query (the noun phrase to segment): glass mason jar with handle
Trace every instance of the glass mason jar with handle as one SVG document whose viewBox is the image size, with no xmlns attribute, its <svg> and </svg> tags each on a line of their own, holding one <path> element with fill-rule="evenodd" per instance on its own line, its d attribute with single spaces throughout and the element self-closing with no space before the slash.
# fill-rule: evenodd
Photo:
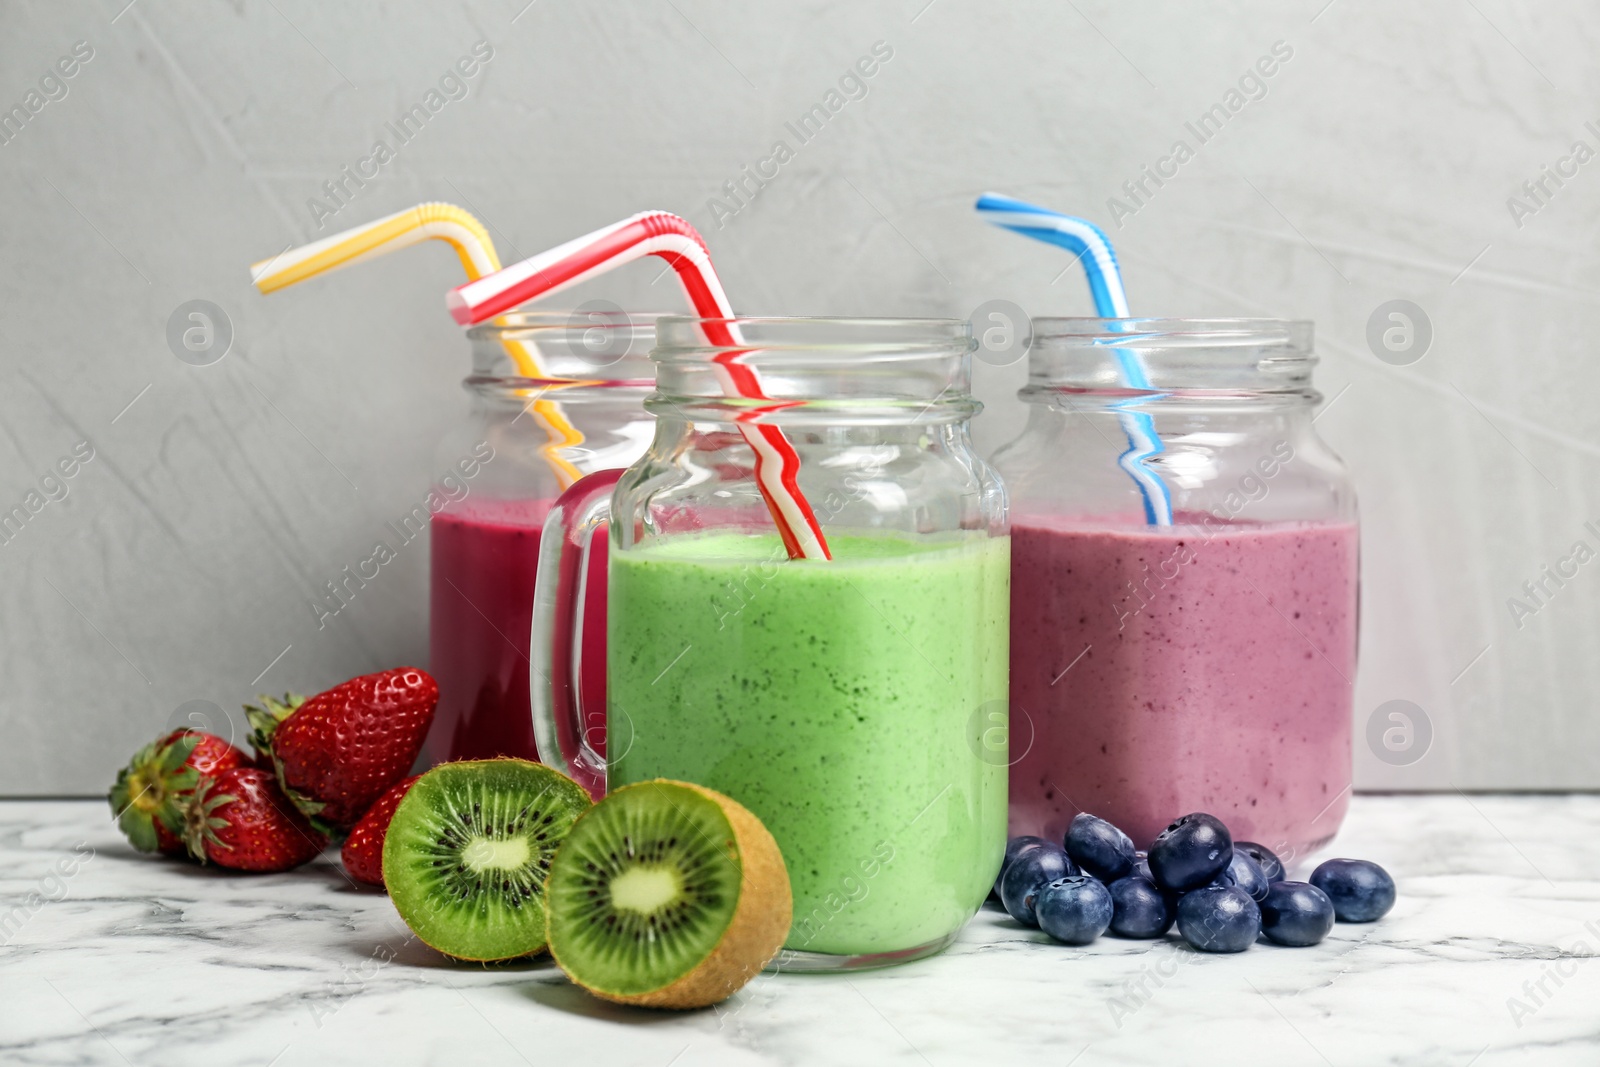
<svg viewBox="0 0 1600 1067">
<path fill-rule="evenodd" d="M 440 686 L 440 702 L 426 748 L 429 762 L 509 756 L 537 759 L 528 706 L 528 644 L 539 537 L 547 511 L 565 487 L 590 472 L 627 465 L 642 454 L 655 428 L 642 403 L 653 386 L 654 317 L 603 307 L 591 310 L 513 313 L 469 331 L 474 371 L 463 383 L 471 402 L 466 416 L 442 441 L 435 456 L 436 479 L 427 507 L 401 520 L 402 527 L 431 525 L 430 596 L 430 668 Z M 520 376 L 509 354 L 518 345 L 536 352 L 544 378 Z"/>
<path fill-rule="evenodd" d="M 759 374 L 767 401 L 725 397 L 712 358 L 733 351 L 708 344 L 703 320 L 668 317 L 657 323 L 657 391 L 646 404 L 657 420 L 652 446 L 626 473 L 597 475 L 576 485 L 551 509 L 543 538 L 534 627 L 533 711 L 541 756 L 595 790 L 663 776 L 705 785 L 739 800 L 765 823 L 783 851 L 796 903 L 783 969 L 840 969 L 898 962 L 942 949 L 980 906 L 997 871 L 1005 841 L 1005 749 L 985 748 L 986 716 L 1006 705 L 1008 556 L 1004 489 L 970 445 L 969 422 L 981 407 L 969 391 L 970 329 L 956 320 L 722 319 L 740 339 L 738 359 Z M 818 520 L 832 559 L 789 559 L 755 479 L 754 454 L 738 428 L 752 421 L 780 427 L 800 457 L 797 486 Z M 574 604 L 589 604 L 591 536 L 609 521 L 605 737 L 593 745 L 592 713 L 570 681 L 598 668 L 585 636 L 573 641 Z"/>
<path fill-rule="evenodd" d="M 1208 811 L 1226 822 L 1236 838 L 1254 840 L 1287 855 L 1303 854 L 1331 837 L 1345 815 L 1351 779 L 1352 685 L 1356 663 L 1358 566 L 1357 500 L 1344 466 L 1313 429 L 1312 324 L 1277 320 L 1039 319 L 1034 321 L 1028 383 L 1020 394 L 1031 410 L 1025 430 L 993 457 L 1011 495 L 1013 523 L 1011 833 L 1060 838 L 1075 813 L 1084 810 L 1113 821 L 1144 848 L 1174 817 Z M 1145 466 L 1170 495 L 1171 525 L 1153 525 L 1142 488 L 1125 467 L 1135 449 L 1124 428 L 1146 414 L 1159 442 Z M 1129 389 L 1120 369 L 1130 357 L 1142 361 L 1151 388 Z"/>
</svg>

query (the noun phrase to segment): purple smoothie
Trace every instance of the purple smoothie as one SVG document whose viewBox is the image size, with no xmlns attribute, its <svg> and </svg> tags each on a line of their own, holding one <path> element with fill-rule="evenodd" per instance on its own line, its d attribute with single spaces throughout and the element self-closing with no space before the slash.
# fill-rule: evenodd
<svg viewBox="0 0 1600 1067">
<path fill-rule="evenodd" d="M 532 729 L 528 673 L 531 623 L 540 536 L 552 501 L 471 497 L 432 517 L 430 571 L 430 670 L 439 684 L 440 701 L 424 752 L 427 763 L 506 756 L 534 760 L 539 758 Z M 591 611 L 585 615 L 585 656 L 581 681 L 585 707 L 593 721 L 584 734 L 597 747 L 603 746 L 605 632 L 603 614 Z M 590 596 L 602 596 L 608 544 L 602 535 L 593 540 L 589 566 Z"/>
<path fill-rule="evenodd" d="M 528 657 L 534 584 L 541 528 L 551 502 L 470 497 L 431 519 L 430 600 L 430 668 L 440 687 L 440 701 L 427 744 L 428 762 L 508 756 L 537 760 L 529 707 Z"/>
<path fill-rule="evenodd" d="M 1258 841 L 1281 852 L 1301 854 L 1333 835 L 1345 814 L 1351 771 L 1352 687 L 1356 654 L 1358 538 L 1354 523 L 1226 523 L 1206 517 L 1204 526 L 1112 528 L 1062 520 L 1018 520 L 1012 529 L 1012 747 L 1010 835 L 1035 834 L 1059 841 L 1075 813 L 1084 810 L 1111 820 L 1144 848 L 1174 817 L 1204 810 L 1224 820 L 1236 838 Z"/>
</svg>

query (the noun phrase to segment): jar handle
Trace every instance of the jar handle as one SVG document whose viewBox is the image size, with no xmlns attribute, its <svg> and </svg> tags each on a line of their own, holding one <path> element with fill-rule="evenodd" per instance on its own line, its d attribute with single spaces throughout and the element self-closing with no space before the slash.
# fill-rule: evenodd
<svg viewBox="0 0 1600 1067">
<path fill-rule="evenodd" d="M 606 557 L 597 555 L 593 536 L 609 523 L 611 495 L 624 470 L 605 470 L 585 476 L 562 493 L 548 514 L 541 537 L 535 584 L 529 679 L 533 730 L 541 761 L 573 778 L 596 798 L 604 794 L 606 783 L 604 708 L 588 709 L 588 701 L 599 696 L 591 679 L 605 676 L 603 641 L 584 641 L 584 633 L 604 634 L 605 567 L 589 565 Z M 592 659 L 586 670 L 585 655 L 599 655 L 598 671 Z M 598 579 L 599 589 L 590 590 L 591 579 Z M 605 552 L 607 545 L 601 540 L 598 549 Z"/>
</svg>

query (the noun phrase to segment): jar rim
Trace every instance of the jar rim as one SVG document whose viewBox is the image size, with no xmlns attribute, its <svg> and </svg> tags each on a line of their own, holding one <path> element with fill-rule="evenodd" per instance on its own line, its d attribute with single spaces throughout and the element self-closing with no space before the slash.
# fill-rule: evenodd
<svg viewBox="0 0 1600 1067">
<path fill-rule="evenodd" d="M 1118 318 L 1041 316 L 1031 319 L 1033 343 L 1046 339 L 1071 344 L 1157 346 L 1167 345 L 1204 347 L 1208 348 L 1282 346 L 1294 351 L 1309 353 L 1313 344 L 1314 322 L 1308 319 L 1287 319 L 1260 317 L 1132 317 Z"/>
<path fill-rule="evenodd" d="M 475 373 L 462 379 L 462 387 L 470 392 L 493 394 L 515 399 L 563 401 L 579 401 L 600 399 L 630 390 L 644 394 L 654 390 L 656 381 L 649 378 L 609 378 L 561 379 Z"/>
<path fill-rule="evenodd" d="M 875 364 L 936 359 L 963 360 L 975 347 L 970 323 L 963 319 L 936 317 L 804 316 L 717 316 L 667 315 L 657 321 L 656 344 L 649 357 L 660 365 L 701 363 L 727 352 L 749 353 L 749 361 L 757 365 L 823 368 L 850 362 Z M 716 343 L 711 337 L 731 334 L 739 339 L 734 343 Z"/>
<path fill-rule="evenodd" d="M 944 418 L 967 417 L 971 404 L 970 353 L 975 349 L 970 323 L 963 319 L 807 316 L 746 316 L 712 317 L 678 315 L 661 318 L 651 359 L 656 363 L 658 398 L 707 414 L 748 418 L 752 404 L 772 409 L 765 417 L 780 421 L 836 416 L 900 420 L 906 411 Z M 726 356 L 759 376 L 761 396 L 730 396 Z M 781 419 L 771 401 L 781 402 L 784 412 Z"/>
<path fill-rule="evenodd" d="M 1253 396 L 1273 400 L 1314 397 L 1310 375 L 1319 361 L 1313 349 L 1312 321 L 1260 318 L 1035 318 L 1029 345 L 1028 384 L 1019 395 L 1025 400 L 1048 397 L 1059 391 L 1125 400 L 1142 396 L 1153 402 L 1172 403 Z"/>
<path fill-rule="evenodd" d="M 463 331 L 471 341 L 515 339 L 524 334 L 536 336 L 541 332 L 578 329 L 647 329 L 653 332 L 659 319 L 667 317 L 663 312 L 631 311 L 614 306 L 539 310 L 512 310 Z M 601 315 L 601 319 L 575 321 L 575 316 L 587 313 Z M 603 316 L 616 316 L 610 322 Z"/>
<path fill-rule="evenodd" d="M 473 373 L 462 383 L 470 390 L 495 392 L 515 396 L 538 390 L 562 391 L 564 400 L 595 399 L 597 389 L 647 389 L 653 385 L 655 368 L 646 357 L 656 338 L 656 323 L 662 313 L 626 311 L 609 302 L 595 301 L 572 309 L 514 310 L 466 330 L 474 356 Z M 536 366 L 522 366 L 506 355 L 519 346 L 540 353 Z"/>
<path fill-rule="evenodd" d="M 680 314 L 663 314 L 659 319 L 672 324 L 692 324 L 704 322 L 714 322 L 740 324 L 797 324 L 822 323 L 869 326 L 874 325 L 939 325 L 963 328 L 969 325 L 967 320 L 949 317 L 836 316 L 816 315 L 776 316 L 772 315 L 754 316 L 699 316 Z"/>
</svg>

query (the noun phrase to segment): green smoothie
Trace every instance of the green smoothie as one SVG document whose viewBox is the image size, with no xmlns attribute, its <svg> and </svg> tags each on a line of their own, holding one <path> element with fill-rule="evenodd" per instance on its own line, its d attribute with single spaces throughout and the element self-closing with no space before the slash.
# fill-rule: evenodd
<svg viewBox="0 0 1600 1067">
<path fill-rule="evenodd" d="M 724 792 L 752 810 L 773 833 L 785 857 L 795 897 L 790 949 L 842 955 L 876 954 L 924 946 L 958 930 L 981 905 L 999 868 L 1006 832 L 1007 768 L 981 735 L 1008 698 L 1009 539 L 980 537 L 939 542 L 892 536 L 846 536 L 829 532 L 833 561 L 787 561 L 776 536 L 692 535 L 610 555 L 607 717 L 611 786 L 659 777 L 687 780 Z"/>
</svg>

